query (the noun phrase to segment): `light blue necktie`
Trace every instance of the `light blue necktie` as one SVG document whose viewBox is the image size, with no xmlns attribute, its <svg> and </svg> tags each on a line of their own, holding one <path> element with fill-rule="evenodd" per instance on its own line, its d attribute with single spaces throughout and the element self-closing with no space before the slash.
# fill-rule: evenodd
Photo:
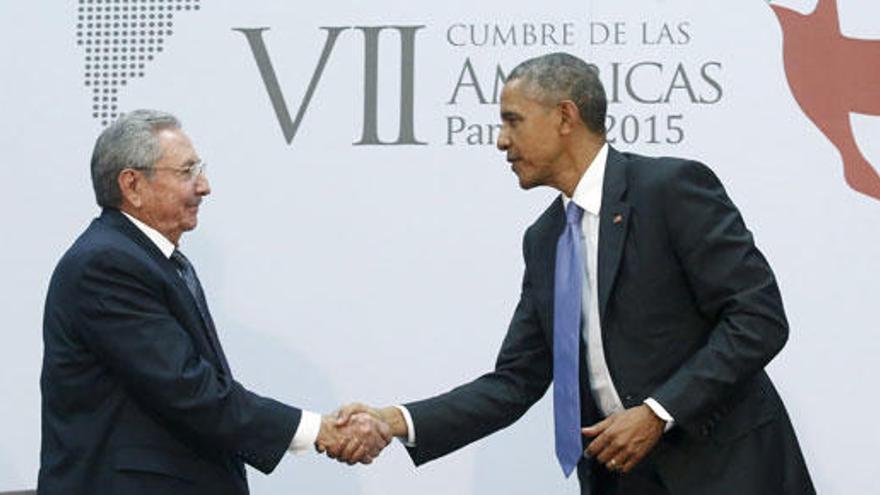
<svg viewBox="0 0 880 495">
<path fill-rule="evenodd" d="M 579 341 L 583 283 L 585 276 L 582 254 L 581 221 L 583 210 L 571 200 L 566 208 L 566 224 L 557 244 L 554 287 L 553 365 L 555 441 L 556 455 L 566 477 L 571 474 L 582 456 L 582 447 L 580 427 L 579 370 Z"/>
</svg>

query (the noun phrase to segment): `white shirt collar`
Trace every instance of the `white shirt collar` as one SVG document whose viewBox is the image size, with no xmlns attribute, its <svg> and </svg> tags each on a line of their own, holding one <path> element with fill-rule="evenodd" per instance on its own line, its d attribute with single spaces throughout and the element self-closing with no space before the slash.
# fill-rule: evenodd
<svg viewBox="0 0 880 495">
<path fill-rule="evenodd" d="M 121 213 L 127 217 L 137 227 L 153 242 L 166 258 L 170 258 L 175 249 L 175 245 L 158 231 L 146 224 L 125 212 L 121 210 Z"/>
<path fill-rule="evenodd" d="M 569 201 L 573 201 L 587 212 L 593 215 L 598 216 L 600 210 L 602 199 L 603 186 L 608 154 L 608 144 L 604 143 L 583 175 L 575 189 L 572 198 L 568 198 L 565 194 L 562 194 L 563 202 L 563 206 L 567 207 Z"/>
</svg>

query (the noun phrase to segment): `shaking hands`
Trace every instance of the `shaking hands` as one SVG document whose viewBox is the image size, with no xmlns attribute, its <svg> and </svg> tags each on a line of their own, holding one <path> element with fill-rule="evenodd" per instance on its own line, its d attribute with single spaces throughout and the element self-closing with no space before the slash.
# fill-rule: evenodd
<svg viewBox="0 0 880 495">
<path fill-rule="evenodd" d="M 394 436 L 406 437 L 408 433 L 406 423 L 401 412 L 395 407 L 377 409 L 358 403 L 354 403 L 342 407 L 333 415 L 323 415 L 319 433 L 315 445 L 317 450 L 340 462 L 352 465 L 357 463 L 370 464 L 390 442 Z"/>
</svg>

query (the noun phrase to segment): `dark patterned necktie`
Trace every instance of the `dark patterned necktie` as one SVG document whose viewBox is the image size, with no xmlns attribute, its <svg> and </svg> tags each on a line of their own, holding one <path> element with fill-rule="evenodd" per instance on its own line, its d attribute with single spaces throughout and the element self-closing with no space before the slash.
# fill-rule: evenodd
<svg viewBox="0 0 880 495">
<path fill-rule="evenodd" d="M 189 261 L 180 251 L 175 249 L 171 255 L 171 259 L 175 264 L 179 275 L 184 281 L 189 291 L 195 300 L 199 311 L 203 319 L 207 322 L 209 319 L 209 315 L 207 305 L 201 285 L 196 275 L 193 267 Z"/>
<path fill-rule="evenodd" d="M 224 372 L 229 376 L 232 376 L 224 354 L 221 347 L 214 328 L 212 319 L 208 310 L 206 299 L 200 283 L 193 267 L 189 261 L 179 250 L 175 249 L 171 256 L 171 261 L 175 264 L 178 274 L 185 283 L 195 302 L 205 326 L 208 341 L 217 357 Z"/>
</svg>

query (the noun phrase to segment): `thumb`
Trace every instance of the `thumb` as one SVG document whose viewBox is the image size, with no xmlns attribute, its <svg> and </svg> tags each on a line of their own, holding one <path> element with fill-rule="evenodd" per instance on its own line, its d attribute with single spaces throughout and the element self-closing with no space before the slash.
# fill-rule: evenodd
<svg viewBox="0 0 880 495">
<path fill-rule="evenodd" d="M 342 426 L 347 424 L 353 414 L 368 412 L 369 408 L 365 405 L 360 403 L 352 403 L 342 406 L 336 413 L 336 426 Z"/>
</svg>

